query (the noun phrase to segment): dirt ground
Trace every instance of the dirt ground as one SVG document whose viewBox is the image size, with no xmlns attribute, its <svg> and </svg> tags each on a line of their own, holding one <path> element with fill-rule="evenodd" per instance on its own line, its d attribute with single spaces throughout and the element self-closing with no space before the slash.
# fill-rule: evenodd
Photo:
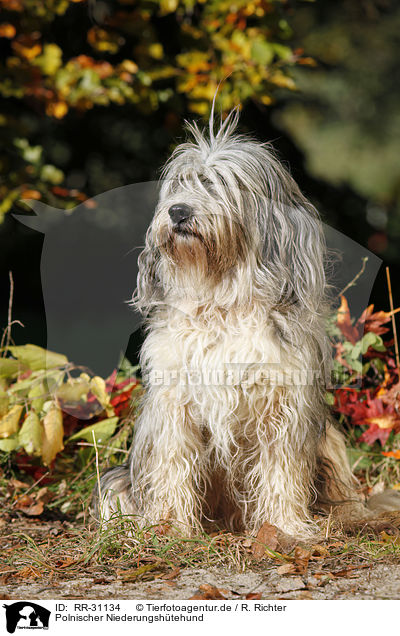
<svg viewBox="0 0 400 636">
<path fill-rule="evenodd" d="M 273 559 L 264 559 L 240 572 L 234 567 L 230 568 L 219 565 L 207 567 L 178 567 L 174 569 L 145 571 L 139 579 L 127 580 L 126 573 L 134 572 L 137 565 L 134 561 L 124 565 L 128 570 L 75 561 L 68 562 L 68 553 L 54 558 L 51 565 L 49 560 L 41 566 L 35 558 L 35 554 L 49 555 L 51 545 L 61 544 L 68 532 L 59 522 L 45 523 L 29 520 L 28 525 L 23 521 L 2 529 L 0 540 L 0 554 L 15 554 L 14 560 L 3 560 L 0 569 L 0 598 L 5 600 L 84 599 L 164 599 L 168 600 L 209 599 L 301 599 L 319 600 L 400 599 L 400 559 L 394 555 L 371 559 L 360 556 L 351 551 L 338 553 L 328 545 L 329 556 L 308 560 L 303 572 L 299 571 L 301 560 L 297 562 L 297 571 L 285 572 L 282 564 Z M 44 546 L 41 553 L 32 552 L 33 560 L 29 562 L 29 552 L 20 552 L 21 536 L 35 540 L 37 545 Z M 49 551 L 44 547 L 49 540 Z"/>
<path fill-rule="evenodd" d="M 400 600 L 400 565 L 386 564 L 376 564 L 360 570 L 354 570 L 354 574 L 349 578 L 322 581 L 309 574 L 302 576 L 281 576 L 276 573 L 276 567 L 269 568 L 263 573 L 249 571 L 245 573 L 234 573 L 221 568 L 183 570 L 174 581 L 159 581 L 128 583 L 106 578 L 98 582 L 92 577 L 80 576 L 73 580 L 58 581 L 56 585 L 42 581 L 38 582 L 12 583 L 0 585 L 0 598 L 13 600 L 26 599 L 36 600 L 53 599 L 174 599 L 187 600 L 196 595 L 200 585 L 208 584 L 218 588 L 222 596 L 228 599 L 246 598 L 250 594 L 256 594 L 263 599 L 310 599 L 341 600 L 379 599 Z"/>
</svg>

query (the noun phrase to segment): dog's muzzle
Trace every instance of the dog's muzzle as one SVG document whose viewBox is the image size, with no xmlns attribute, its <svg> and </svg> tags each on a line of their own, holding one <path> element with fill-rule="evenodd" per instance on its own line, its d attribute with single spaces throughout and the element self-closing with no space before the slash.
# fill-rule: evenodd
<svg viewBox="0 0 400 636">
<path fill-rule="evenodd" d="M 181 226 L 192 217 L 193 213 L 193 209 L 188 205 L 183 203 L 181 204 L 174 204 L 169 208 L 168 213 L 174 225 Z"/>
</svg>

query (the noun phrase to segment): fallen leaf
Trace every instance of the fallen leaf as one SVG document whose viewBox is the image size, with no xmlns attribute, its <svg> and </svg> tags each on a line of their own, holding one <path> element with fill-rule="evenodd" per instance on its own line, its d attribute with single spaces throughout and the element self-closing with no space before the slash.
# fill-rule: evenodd
<svg viewBox="0 0 400 636">
<path fill-rule="evenodd" d="M 16 573 L 16 575 L 22 578 L 41 578 L 44 574 L 32 566 L 26 566 L 20 570 Z"/>
<path fill-rule="evenodd" d="M 180 568 L 176 567 L 174 568 L 173 568 L 171 572 L 167 573 L 166 574 L 162 576 L 162 579 L 166 581 L 170 581 L 175 578 L 180 574 Z"/>
<path fill-rule="evenodd" d="M 396 535 L 398 536 L 389 535 L 386 531 L 382 531 L 380 534 L 381 539 L 383 543 L 390 543 L 397 546 L 400 545 L 400 536 Z"/>
<path fill-rule="evenodd" d="M 259 593 L 248 593 L 245 597 L 246 600 L 260 600 L 261 598 L 261 594 Z"/>
<path fill-rule="evenodd" d="M 32 496 L 28 495 L 24 495 L 15 501 L 14 508 L 20 510 L 25 514 L 29 516 L 38 516 L 43 513 L 44 507 L 44 501 L 36 501 Z"/>
<path fill-rule="evenodd" d="M 303 574 L 306 572 L 311 555 L 310 551 L 304 549 L 297 545 L 294 552 L 294 561 L 296 565 L 296 569 L 298 573 Z"/>
<path fill-rule="evenodd" d="M 300 592 L 297 597 L 297 599 L 302 600 L 312 600 L 313 598 L 313 597 L 311 592 L 307 590 Z"/>
<path fill-rule="evenodd" d="M 224 596 L 222 593 L 228 594 L 226 590 L 221 590 L 218 588 L 209 584 L 202 584 L 197 591 L 189 600 L 226 600 L 227 596 Z"/>
<path fill-rule="evenodd" d="M 261 527 L 258 532 L 257 536 L 252 546 L 252 554 L 255 559 L 261 559 L 265 554 L 267 549 L 275 551 L 278 545 L 277 528 L 266 521 Z"/>
<path fill-rule="evenodd" d="M 8 483 L 8 486 L 12 488 L 13 489 L 25 489 L 29 488 L 29 484 L 26 483 L 18 480 L 14 478 L 11 478 Z"/>
<path fill-rule="evenodd" d="M 320 560 L 330 556 L 329 550 L 325 546 L 321 545 L 315 545 L 310 548 L 311 557 L 310 555 L 310 560 Z"/>
<path fill-rule="evenodd" d="M 46 487 L 41 487 L 37 493 L 36 492 L 35 498 L 37 501 L 41 501 L 45 504 L 49 502 L 53 497 L 53 493 Z"/>
<path fill-rule="evenodd" d="M 383 457 L 384 456 L 389 457 L 400 460 L 400 450 L 395 450 L 397 451 L 382 452 Z"/>
<path fill-rule="evenodd" d="M 296 564 L 292 563 L 287 563 L 278 567 L 277 566 L 276 572 L 281 575 L 289 574 L 293 574 L 297 572 Z"/>
<path fill-rule="evenodd" d="M 127 570 L 117 570 L 117 574 L 118 578 L 125 582 L 135 581 L 140 578 L 141 579 L 150 580 L 145 576 L 152 572 L 151 580 L 156 577 L 152 571 L 160 567 L 159 562 L 153 563 L 143 565 L 138 567 Z"/>
<path fill-rule="evenodd" d="M 56 562 L 56 567 L 58 568 L 62 568 L 64 569 L 79 562 L 71 557 L 68 557 L 63 560 L 59 561 Z"/>
</svg>

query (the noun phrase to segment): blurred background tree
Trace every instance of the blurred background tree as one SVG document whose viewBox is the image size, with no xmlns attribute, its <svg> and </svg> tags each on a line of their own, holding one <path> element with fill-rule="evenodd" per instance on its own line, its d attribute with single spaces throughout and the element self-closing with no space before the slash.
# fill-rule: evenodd
<svg viewBox="0 0 400 636">
<path fill-rule="evenodd" d="M 220 82 L 217 109 L 225 112 L 240 103 L 243 108 L 241 126 L 264 140 L 272 140 L 306 194 L 317 204 L 325 220 L 390 262 L 393 280 L 399 271 L 400 257 L 395 245 L 400 231 L 398 146 L 400 131 L 398 64 L 395 55 L 399 37 L 400 9 L 394 0 L 291 1 L 287 0 L 159 0 L 1 0 L 0 43 L 2 58 L 0 85 L 0 214 L 4 219 L 0 229 L 0 287 L 4 308 L 0 323 L 5 325 L 9 270 L 13 271 L 15 284 L 14 313 L 27 327 L 13 333 L 17 342 L 46 343 L 39 266 L 42 236 L 16 223 L 9 212 L 18 208 L 20 199 L 35 198 L 59 207 L 71 207 L 91 196 L 120 185 L 157 178 L 158 170 L 181 135 L 184 118 L 207 118 L 212 99 Z M 385 283 L 379 278 L 374 294 L 383 309 L 387 307 Z"/>
</svg>

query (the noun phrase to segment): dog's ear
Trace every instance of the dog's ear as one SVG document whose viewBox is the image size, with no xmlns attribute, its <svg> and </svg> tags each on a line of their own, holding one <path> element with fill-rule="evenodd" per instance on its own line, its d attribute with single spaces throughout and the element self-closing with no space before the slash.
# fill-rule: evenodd
<svg viewBox="0 0 400 636">
<path fill-rule="evenodd" d="M 138 264 L 139 268 L 137 280 L 137 287 L 132 300 L 133 306 L 146 316 L 156 304 L 159 303 L 163 296 L 163 289 L 158 272 L 159 260 L 159 250 L 154 244 L 151 234 L 151 227 L 147 233 L 145 246 L 138 259 Z"/>
<path fill-rule="evenodd" d="M 281 306 L 300 305 L 312 311 L 318 310 L 325 298 L 326 289 L 325 268 L 326 252 L 325 239 L 318 213 L 301 193 L 296 183 L 283 167 L 275 165 L 269 180 L 271 187 L 269 200 L 263 203 L 263 261 L 269 275 L 273 277 L 276 305 Z"/>
</svg>

